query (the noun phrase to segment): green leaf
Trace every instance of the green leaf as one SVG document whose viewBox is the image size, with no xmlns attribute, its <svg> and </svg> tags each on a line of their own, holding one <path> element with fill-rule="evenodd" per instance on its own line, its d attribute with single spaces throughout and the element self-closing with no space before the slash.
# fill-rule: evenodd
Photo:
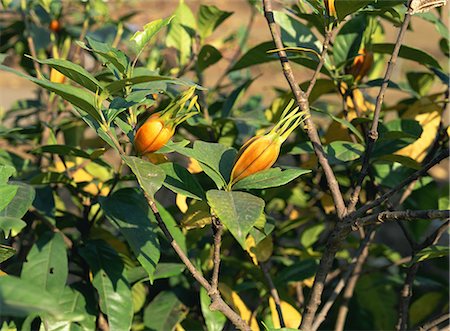
<svg viewBox="0 0 450 331">
<path fill-rule="evenodd" d="M 300 239 L 301 244 L 306 248 L 310 248 L 317 240 L 324 229 L 324 224 L 322 223 L 318 223 L 302 231 L 302 233 Z"/>
<path fill-rule="evenodd" d="M 25 317 L 30 314 L 50 314 L 57 317 L 61 317 L 62 313 L 56 297 L 48 292 L 26 280 L 7 275 L 0 277 L 0 299 L 1 315 L 4 316 Z"/>
<path fill-rule="evenodd" d="M 230 116 L 232 108 L 233 108 L 240 97 L 247 90 L 251 84 L 255 79 L 249 79 L 234 89 L 226 99 L 222 107 L 222 118 L 226 118 Z"/>
<path fill-rule="evenodd" d="M 56 145 L 48 145 L 39 147 L 33 150 L 32 153 L 37 154 L 49 153 L 63 156 L 78 157 L 84 158 L 86 159 L 90 159 L 90 155 L 86 152 L 80 149 L 76 148 L 72 146 L 54 144 Z"/>
<path fill-rule="evenodd" d="M 67 60 L 63 59 L 48 59 L 44 60 L 32 59 L 42 64 L 45 64 L 57 70 L 70 79 L 91 91 L 95 93 L 103 91 L 103 87 L 97 79 L 85 69 L 79 65 Z"/>
<path fill-rule="evenodd" d="M 6 184 L 7 185 L 0 185 L 0 211 L 7 207 L 10 202 L 12 201 L 18 190 L 18 186 L 14 185 L 10 185 Z"/>
<path fill-rule="evenodd" d="M 4 164 L 0 164 L 0 186 L 1 184 L 5 184 L 7 183 L 9 178 L 15 174 L 16 172 L 15 168 L 9 165 Z"/>
<path fill-rule="evenodd" d="M 44 322 L 47 331 L 72 331 L 79 330 L 86 331 L 95 329 L 96 315 L 91 311 L 93 302 L 87 302 L 87 298 L 79 291 L 70 287 L 65 287 L 58 299 L 58 303 L 64 317 L 65 316 L 80 316 L 82 319 L 74 323 L 74 321 L 68 320 L 59 320 L 49 316 L 45 316 Z"/>
<path fill-rule="evenodd" d="M 335 63 L 338 68 L 344 65 L 352 58 L 357 55 L 359 50 L 362 39 L 363 34 L 367 24 L 366 19 L 362 14 L 352 19 L 346 23 L 344 25 L 339 31 L 335 38 L 333 45 L 333 56 Z"/>
<path fill-rule="evenodd" d="M 409 324 L 411 327 L 417 325 L 428 317 L 436 310 L 441 307 L 441 302 L 444 296 L 442 292 L 430 292 L 423 295 L 413 302 L 409 308 Z"/>
<path fill-rule="evenodd" d="M 367 275 L 363 275 L 359 280 L 356 286 L 355 293 L 359 308 L 360 309 L 367 312 L 371 315 L 372 320 L 371 324 L 374 330 L 394 330 L 397 316 L 391 312 L 396 311 L 398 294 L 393 285 L 385 276 L 378 273 L 372 273 Z"/>
<path fill-rule="evenodd" d="M 198 16 L 198 32 L 202 39 L 204 39 L 211 35 L 216 28 L 226 19 L 232 14 L 232 12 L 228 12 L 220 10 L 220 9 L 213 5 L 200 5 Z"/>
<path fill-rule="evenodd" d="M 0 263 L 8 259 L 14 255 L 16 251 L 15 249 L 9 246 L 4 245 L 0 244 Z M 0 218 L 0 223 L 1 225 L 2 221 Z"/>
<path fill-rule="evenodd" d="M 215 190 L 211 190 L 207 192 L 207 197 L 208 203 L 213 211 L 228 229 L 245 250 L 245 240 L 247 235 L 262 214 L 264 209 L 264 201 L 261 199 L 248 193 L 242 192 L 230 192 Z"/>
<path fill-rule="evenodd" d="M 160 215 L 167 228 L 174 239 L 184 252 L 187 253 L 186 238 L 177 222 L 172 216 L 162 205 L 157 202 L 156 204 Z M 156 223 L 156 220 L 153 214 L 150 214 L 152 221 Z M 165 240 L 167 238 L 164 236 Z"/>
<path fill-rule="evenodd" d="M 432 67 L 442 69 L 441 67 L 434 57 L 433 57 L 421 50 L 404 45 L 402 45 L 399 52 L 399 57 L 413 61 L 423 65 Z M 388 54 L 392 54 L 395 44 L 391 43 L 379 43 L 372 45 L 372 49 L 374 53 Z"/>
<path fill-rule="evenodd" d="M 388 155 L 416 141 L 421 136 L 423 129 L 419 122 L 409 119 L 396 119 L 386 123 L 380 124 L 378 132 L 379 132 L 379 137 L 375 144 L 372 156 Z"/>
<path fill-rule="evenodd" d="M 174 16 L 163 19 L 158 19 L 149 23 L 145 25 L 143 31 L 137 31 L 130 39 L 130 41 L 134 41 L 136 44 L 138 53 L 142 52 L 144 48 L 161 29 L 166 26 L 169 25 Z"/>
<path fill-rule="evenodd" d="M 325 146 L 325 150 L 330 164 L 338 164 L 342 162 L 346 162 L 355 160 L 360 158 L 365 149 L 363 145 L 346 141 L 335 141 Z"/>
<path fill-rule="evenodd" d="M 335 121 L 341 124 L 345 127 L 346 127 L 359 139 L 361 143 L 364 143 L 364 138 L 359 130 L 350 122 L 343 118 L 338 117 L 326 111 L 313 107 L 311 107 L 311 110 L 321 113 L 325 114 L 331 118 Z"/>
<path fill-rule="evenodd" d="M 201 72 L 205 70 L 205 69 L 214 64 L 218 62 L 222 57 L 222 55 L 219 50 L 217 50 L 214 46 L 210 45 L 204 45 L 201 49 L 198 56 L 197 67 L 200 73 Z"/>
<path fill-rule="evenodd" d="M 148 306 L 144 309 L 144 324 L 146 328 L 153 331 L 166 330 L 173 330 L 176 325 L 184 319 L 187 314 L 187 311 L 182 303 L 173 292 L 164 291 L 158 294 Z"/>
<path fill-rule="evenodd" d="M 134 173 L 142 189 L 153 199 L 154 195 L 161 187 L 165 179 L 165 174 L 163 170 L 157 166 L 149 162 L 133 156 L 122 156 L 123 159 Z"/>
<path fill-rule="evenodd" d="M 65 243 L 61 234 L 59 233 L 45 232 L 32 247 L 22 268 L 21 278 L 28 281 L 53 294 L 58 297 L 65 287 L 68 275 L 68 262 Z"/>
<path fill-rule="evenodd" d="M 222 313 L 218 311 L 214 311 L 210 310 L 209 306 L 211 305 L 211 300 L 206 291 L 202 286 L 200 292 L 200 300 L 202 313 L 205 320 L 206 326 L 208 331 L 222 331 L 226 322 L 226 317 Z"/>
<path fill-rule="evenodd" d="M 114 81 L 106 85 L 105 89 L 109 91 L 111 94 L 115 94 L 120 91 L 126 87 L 148 82 L 168 82 L 179 85 L 184 86 L 193 86 L 200 87 L 192 82 L 187 80 L 179 79 L 168 76 L 163 76 L 155 74 L 154 75 L 146 74 L 144 75 L 140 75 L 129 78 L 126 78 Z"/>
<path fill-rule="evenodd" d="M 130 287 L 126 278 L 124 265 L 120 257 L 115 250 L 102 241 L 89 241 L 85 247 L 79 248 L 80 255 L 86 260 L 93 274 L 93 279 L 92 283 L 97 290 L 100 298 L 99 302 L 101 311 L 107 315 L 110 331 L 118 331 L 129 330 L 132 324 L 133 312 L 132 300 Z"/>
<path fill-rule="evenodd" d="M 32 186 L 19 182 L 10 182 L 18 187 L 17 191 L 14 197 L 10 203 L 4 209 L 0 211 L 0 216 L 6 216 L 20 219 L 25 215 L 32 203 L 35 197 L 35 192 Z"/>
<path fill-rule="evenodd" d="M 351 0 L 335 0 L 335 6 L 338 18 L 340 21 L 344 19 L 347 15 L 355 13 L 360 9 L 371 3 L 375 3 L 375 0 L 361 0 L 357 1 Z"/>
<path fill-rule="evenodd" d="M 117 191 L 108 197 L 100 199 L 100 203 L 108 219 L 117 226 L 132 249 L 137 259 L 147 272 L 152 283 L 153 281 L 153 276 L 160 257 L 160 247 L 154 223 L 151 223 L 148 215 L 149 213 L 148 203 L 141 193 L 137 190 L 132 188 L 125 188 Z"/>
<path fill-rule="evenodd" d="M 284 45 L 289 46 L 299 46 L 313 50 L 320 54 L 322 46 L 320 42 L 308 27 L 299 21 L 283 12 L 279 11 L 274 11 L 275 20 L 281 28 L 281 36 Z"/>
<path fill-rule="evenodd" d="M 252 189 L 263 189 L 271 187 L 275 187 L 284 185 L 304 174 L 312 172 L 311 170 L 299 169 L 287 169 L 283 170 L 280 168 L 271 168 L 263 171 L 258 172 L 243 179 L 237 182 L 233 187 L 234 190 L 238 190 L 245 189 L 249 190 Z"/>
<path fill-rule="evenodd" d="M 8 238 L 9 236 L 13 237 L 20 233 L 20 231 L 27 225 L 24 221 L 19 218 L 6 216 L 0 216 L 0 228 L 3 232 L 5 237 Z"/>
<path fill-rule="evenodd" d="M 164 163 L 158 166 L 163 169 L 166 175 L 163 185 L 175 192 L 197 200 L 203 200 L 205 194 L 202 188 L 198 182 L 192 174 L 185 168 L 177 164 L 173 163 Z"/>
<path fill-rule="evenodd" d="M 408 72 L 406 75 L 408 82 L 409 86 L 420 96 L 424 96 L 428 93 L 432 86 L 434 82 L 435 75 L 433 73 L 421 72 Z"/>
<path fill-rule="evenodd" d="M 107 66 L 111 70 L 114 74 L 116 70 L 123 75 L 126 74 L 129 64 L 129 60 L 127 56 L 122 52 L 112 47 L 108 44 L 97 41 L 89 37 L 85 37 L 88 41 L 90 48 L 85 45 L 84 43 L 78 42 L 77 43 L 79 46 L 98 55 L 99 57 Z"/>
<path fill-rule="evenodd" d="M 281 285 L 290 282 L 302 281 L 311 277 L 316 273 L 318 263 L 315 260 L 310 259 L 306 260 L 303 260 L 295 263 L 286 268 L 282 269 L 282 271 L 278 277 L 273 281 L 277 284 Z"/>
<path fill-rule="evenodd" d="M 450 253 L 450 248 L 446 246 L 445 246 L 433 245 L 435 246 L 430 246 L 423 249 L 414 256 L 414 259 L 407 265 L 411 265 L 415 263 L 431 259 L 445 257 L 449 255 Z"/>
<path fill-rule="evenodd" d="M 153 280 L 169 278 L 176 276 L 182 273 L 185 269 L 185 265 L 180 263 L 166 263 L 162 262 L 157 264 L 156 269 L 154 273 Z M 147 271 L 142 267 L 138 266 L 127 270 L 126 272 L 127 278 L 130 284 L 141 281 L 145 281 L 149 279 Z"/>
<path fill-rule="evenodd" d="M 179 62 L 182 67 L 187 64 L 191 56 L 192 39 L 196 30 L 196 20 L 189 6 L 184 3 L 184 1 L 180 1 L 179 5 L 174 13 L 174 18 L 169 26 L 166 38 L 166 45 L 169 47 L 173 47 L 179 52 Z"/>
<path fill-rule="evenodd" d="M 420 164 L 420 163 L 409 157 L 401 155 L 389 154 L 391 155 L 384 155 L 377 158 L 377 160 L 384 161 L 395 162 L 412 169 L 418 170 L 422 168 Z"/>
</svg>

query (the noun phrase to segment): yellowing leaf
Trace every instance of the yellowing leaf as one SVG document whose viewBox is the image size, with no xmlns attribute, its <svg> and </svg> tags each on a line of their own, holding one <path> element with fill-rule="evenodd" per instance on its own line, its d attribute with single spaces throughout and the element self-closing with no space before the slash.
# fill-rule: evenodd
<svg viewBox="0 0 450 331">
<path fill-rule="evenodd" d="M 206 202 L 202 201 L 194 200 L 189 206 L 183 217 L 181 221 L 181 226 L 188 230 L 198 228 L 202 228 L 207 225 L 211 223 L 210 207 L 208 206 Z"/>
<path fill-rule="evenodd" d="M 177 194 L 176 197 L 176 204 L 179 209 L 182 213 L 185 213 L 188 209 L 187 201 L 187 197 L 186 196 L 181 194 Z"/>
<path fill-rule="evenodd" d="M 329 214 L 334 212 L 335 210 L 335 208 L 333 200 L 330 194 L 324 194 L 321 198 L 320 200 L 326 214 Z"/>
<path fill-rule="evenodd" d="M 244 321 L 248 324 L 251 318 L 250 327 L 252 331 L 258 331 L 260 330 L 257 322 L 254 316 L 252 316 L 252 312 L 250 311 L 242 300 L 236 292 L 231 289 L 226 285 L 222 283 L 219 284 L 219 289 L 224 299 L 240 316 Z"/>
<path fill-rule="evenodd" d="M 146 160 L 154 164 L 159 164 L 163 163 L 168 162 L 168 158 L 163 154 L 157 153 L 147 153 L 142 156 L 142 159 Z"/>
<path fill-rule="evenodd" d="M 246 239 L 246 250 L 252 259 L 253 263 L 258 266 L 258 262 L 264 262 L 268 260 L 272 254 L 273 250 L 273 244 L 272 239 L 269 235 L 256 245 L 253 236 L 249 235 Z"/>
<path fill-rule="evenodd" d="M 410 157 L 419 162 L 423 161 L 427 153 L 428 149 L 434 141 L 438 130 L 441 117 L 442 110 L 440 106 L 433 102 L 431 98 L 426 97 L 419 100 L 415 103 L 403 114 L 402 118 L 409 119 L 414 119 L 419 122 L 423 129 L 421 137 L 413 143 L 396 152 L 396 154 Z"/>
<path fill-rule="evenodd" d="M 303 280 L 302 283 L 306 286 L 310 288 L 312 288 L 314 281 L 315 277 L 313 276 L 309 278 Z"/>
<path fill-rule="evenodd" d="M 187 170 L 191 173 L 193 174 L 202 172 L 203 171 L 200 165 L 195 159 L 191 158 L 189 158 L 189 160 Z"/>
<path fill-rule="evenodd" d="M 6 273 L 0 269 L 0 277 L 3 276 L 7 275 L 7 273 Z"/>
<path fill-rule="evenodd" d="M 301 322 L 302 317 L 300 313 L 293 306 L 288 303 L 284 301 L 280 300 L 280 306 L 284 322 L 286 328 L 290 328 L 297 329 Z M 269 304 L 271 312 L 273 324 L 275 329 L 281 328 L 280 321 L 276 308 L 274 299 L 271 296 L 269 299 Z"/>
</svg>

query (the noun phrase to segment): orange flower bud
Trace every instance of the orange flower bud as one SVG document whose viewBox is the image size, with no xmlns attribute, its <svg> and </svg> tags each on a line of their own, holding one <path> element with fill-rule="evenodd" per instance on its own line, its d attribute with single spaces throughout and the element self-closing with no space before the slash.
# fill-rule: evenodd
<svg viewBox="0 0 450 331">
<path fill-rule="evenodd" d="M 167 126 L 164 121 L 160 118 L 159 114 L 154 114 L 147 119 L 147 120 L 138 130 L 134 140 L 134 144 L 136 149 L 139 154 L 144 154 L 154 152 L 158 150 L 164 146 L 171 138 L 174 134 L 175 129 L 171 126 Z"/>
<path fill-rule="evenodd" d="M 271 167 L 276 161 L 280 152 L 280 147 L 283 141 L 282 138 L 275 134 L 266 134 L 268 135 L 252 137 L 240 150 L 236 158 L 231 174 L 231 182 L 232 184 L 248 176 Z"/>
<path fill-rule="evenodd" d="M 324 4 L 325 4 L 326 11 L 329 17 L 337 17 L 337 15 L 335 7 L 335 0 L 324 0 Z"/>
<path fill-rule="evenodd" d="M 354 78 L 356 82 L 362 79 L 370 70 L 373 64 L 374 59 L 373 58 L 373 53 L 363 48 L 359 51 L 357 56 L 354 58 L 353 62 L 349 68 L 346 71 L 347 74 L 351 74 Z"/>
<path fill-rule="evenodd" d="M 61 25 L 59 21 L 55 19 L 51 20 L 51 21 L 49 25 L 49 29 L 53 32 L 56 33 L 60 31 L 61 29 Z"/>
<path fill-rule="evenodd" d="M 64 83 L 66 77 L 60 72 L 53 68 L 52 68 L 50 72 L 50 81 L 56 83 Z"/>
</svg>

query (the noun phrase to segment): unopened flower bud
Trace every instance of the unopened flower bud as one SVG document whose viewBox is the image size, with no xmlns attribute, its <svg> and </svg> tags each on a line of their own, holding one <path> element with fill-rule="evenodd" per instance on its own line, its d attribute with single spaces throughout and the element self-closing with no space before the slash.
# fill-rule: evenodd
<svg viewBox="0 0 450 331">
<path fill-rule="evenodd" d="M 149 117 L 146 122 L 139 128 L 137 132 L 134 140 L 134 144 L 136 149 L 139 154 L 144 154 L 154 152 L 161 148 L 171 139 L 174 134 L 174 129 L 171 125 L 167 126 L 165 122 L 160 118 L 159 114 L 155 114 Z"/>
<path fill-rule="evenodd" d="M 359 51 L 357 56 L 354 59 L 350 67 L 347 68 L 346 73 L 350 74 L 354 77 L 355 81 L 360 81 L 363 77 L 367 75 L 371 68 L 373 64 L 374 59 L 372 51 L 368 51 L 364 48 Z"/>
</svg>

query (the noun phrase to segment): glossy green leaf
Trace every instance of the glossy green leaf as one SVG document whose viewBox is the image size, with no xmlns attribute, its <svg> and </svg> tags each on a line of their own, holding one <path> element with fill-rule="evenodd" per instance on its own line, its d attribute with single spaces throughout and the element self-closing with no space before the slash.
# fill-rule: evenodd
<svg viewBox="0 0 450 331">
<path fill-rule="evenodd" d="M 144 196 L 138 190 L 131 188 L 125 188 L 117 191 L 107 198 L 101 198 L 100 203 L 108 219 L 117 226 L 132 249 L 137 259 L 147 272 L 152 283 L 153 281 L 153 276 L 160 257 L 160 251 L 159 242 L 154 223 L 150 222 L 148 204 Z"/>
<path fill-rule="evenodd" d="M 411 47 L 404 45 L 402 45 L 399 52 L 399 57 L 413 61 L 423 65 L 437 68 L 441 70 L 441 67 L 435 58 L 421 50 Z M 372 45 L 372 49 L 374 53 L 388 54 L 392 54 L 395 44 L 391 43 L 379 43 Z"/>
<path fill-rule="evenodd" d="M 352 0 L 335 0 L 335 6 L 337 14 L 339 20 L 343 20 L 346 16 L 357 12 L 360 9 L 371 3 L 377 2 L 374 0 L 360 0 L 356 1 Z"/>
<path fill-rule="evenodd" d="M 4 164 L 0 164 L 0 185 L 2 184 L 6 184 L 9 178 L 15 174 L 16 172 L 15 168 L 9 165 Z"/>
<path fill-rule="evenodd" d="M 344 65 L 352 58 L 357 55 L 365 28 L 366 28 L 366 21 L 365 17 L 361 15 L 345 23 L 336 36 L 333 45 L 333 56 L 335 64 L 338 68 Z"/>
<path fill-rule="evenodd" d="M 21 278 L 53 294 L 57 297 L 64 290 L 68 275 L 68 261 L 65 244 L 61 233 L 44 232 L 32 247 L 22 268 Z"/>
<path fill-rule="evenodd" d="M 55 144 L 57 145 L 51 145 L 41 146 L 37 148 L 32 151 L 33 153 L 38 154 L 48 153 L 60 155 L 62 156 L 79 157 L 87 159 L 90 159 L 90 154 L 80 149 L 76 148 L 72 146 L 65 145 L 61 145 Z"/>
<path fill-rule="evenodd" d="M 201 200 L 204 198 L 205 194 L 202 188 L 198 182 L 192 174 L 185 168 L 175 163 L 164 163 L 158 166 L 163 169 L 166 175 L 163 185 L 175 192 L 186 196 L 194 199 Z"/>
<path fill-rule="evenodd" d="M 446 246 L 434 245 L 435 246 L 430 246 L 423 249 L 414 256 L 414 258 L 409 264 L 415 263 L 431 259 L 439 258 L 444 257 L 450 255 L 450 248 Z"/>
<path fill-rule="evenodd" d="M 137 52 L 140 53 L 144 48 L 162 28 L 169 25 L 174 16 L 163 19 L 158 19 L 149 23 L 145 25 L 143 31 L 137 31 L 130 39 L 130 41 L 134 41 L 137 47 Z"/>
<path fill-rule="evenodd" d="M 156 269 L 154 273 L 153 280 L 169 278 L 176 276 L 182 273 L 186 268 L 184 264 L 178 263 L 168 263 L 162 262 L 157 264 Z M 127 278 L 130 284 L 140 281 L 144 281 L 149 279 L 147 271 L 141 266 L 138 266 L 133 268 L 126 271 Z"/>
<path fill-rule="evenodd" d="M 236 103 L 239 99 L 241 95 L 245 93 L 245 92 L 249 87 L 255 79 L 248 79 L 234 89 L 230 94 L 225 100 L 222 107 L 222 118 L 226 118 L 230 116 L 232 110 Z"/>
<path fill-rule="evenodd" d="M 147 329 L 152 331 L 173 330 L 176 325 L 177 324 L 182 321 L 187 314 L 187 311 L 182 303 L 173 292 L 164 291 L 157 295 L 144 310 L 144 324 Z"/>
<path fill-rule="evenodd" d="M 1 315 L 4 316 L 25 317 L 30 314 L 49 314 L 61 318 L 62 312 L 56 297 L 52 294 L 44 290 L 40 287 L 25 280 L 12 276 L 7 275 L 0 277 L 0 299 Z"/>
<path fill-rule="evenodd" d="M 156 204 L 160 215 L 164 223 L 172 236 L 177 243 L 185 253 L 187 253 L 186 238 L 181 229 L 177 221 L 173 217 L 162 205 L 157 202 Z M 152 221 L 156 223 L 156 219 L 155 219 L 153 214 L 150 214 Z M 166 240 L 167 238 L 164 236 Z"/>
<path fill-rule="evenodd" d="M 211 190 L 207 192 L 207 197 L 208 203 L 214 213 L 218 217 L 245 250 L 245 239 L 250 230 L 256 223 L 263 212 L 265 203 L 262 199 L 245 192 L 230 192 L 215 190 Z"/>
<path fill-rule="evenodd" d="M 444 294 L 441 292 L 430 292 L 424 294 L 413 302 L 412 303 L 409 308 L 409 326 L 413 327 L 424 321 L 428 317 L 437 309 L 441 308 L 441 304 L 443 300 Z"/>
<path fill-rule="evenodd" d="M 72 104 L 76 107 L 87 113 L 91 116 L 97 121 L 101 121 L 100 114 L 96 107 L 95 95 L 89 92 L 84 89 L 66 84 L 53 83 L 47 80 L 38 79 L 34 77 L 29 76 L 18 71 L 3 65 L 0 65 L 0 70 L 2 70 L 13 73 L 21 77 L 25 78 L 46 89 L 51 92 L 53 92 L 61 97 L 65 100 Z"/>
<path fill-rule="evenodd" d="M 210 66 L 218 62 L 222 57 L 222 55 L 219 50 L 217 50 L 214 46 L 210 45 L 204 45 L 201 49 L 198 56 L 197 67 L 200 72 L 201 72 Z"/>
<path fill-rule="evenodd" d="M 0 244 L 0 263 L 1 263 L 6 260 L 15 255 L 16 250 L 12 247 Z M 0 218 L 0 225 L 2 221 Z"/>
<path fill-rule="evenodd" d="M 65 76 L 82 86 L 95 93 L 103 91 L 103 87 L 97 79 L 85 69 L 79 65 L 70 61 L 63 59 L 48 59 L 44 60 L 35 60 L 42 64 L 45 64 L 55 69 L 60 72 Z"/>
<path fill-rule="evenodd" d="M 220 9 L 213 5 L 205 5 L 201 4 L 199 9 L 198 16 L 198 32 L 202 39 L 204 39 L 211 35 L 215 29 L 225 21 L 233 12 L 228 12 L 220 10 Z"/>
<path fill-rule="evenodd" d="M 304 174 L 312 172 L 311 170 L 299 169 L 293 169 L 295 168 L 281 170 L 281 168 L 272 168 L 259 172 L 244 178 L 236 183 L 233 187 L 234 190 L 240 190 L 244 189 L 248 190 L 253 189 L 263 189 L 273 187 L 281 186 L 286 184 Z"/>
<path fill-rule="evenodd" d="M 35 192 L 32 186 L 26 184 L 21 182 L 10 182 L 18 187 L 17 191 L 14 197 L 10 202 L 4 209 L 0 211 L 0 216 L 6 216 L 16 218 L 21 218 L 25 215 L 32 203 L 35 197 Z"/>
<path fill-rule="evenodd" d="M 163 170 L 157 166 L 149 162 L 133 156 L 122 156 L 124 160 L 136 176 L 137 179 L 142 189 L 153 199 L 155 193 L 160 189 L 165 179 L 165 174 Z"/>
<path fill-rule="evenodd" d="M 12 201 L 18 190 L 18 186 L 6 184 L 7 185 L 0 185 L 0 211 L 1 211 Z"/>
<path fill-rule="evenodd" d="M 125 74 L 128 68 L 129 64 L 129 60 L 127 56 L 121 51 L 112 47 L 108 44 L 97 41 L 89 37 L 86 37 L 89 43 L 89 47 L 83 43 L 77 42 L 78 46 L 79 46 L 98 55 L 101 61 L 106 64 L 109 69 L 114 73 L 116 69 L 120 74 Z"/>
<path fill-rule="evenodd" d="M 86 246 L 79 249 L 81 255 L 87 262 L 93 274 L 93 279 L 92 283 L 97 290 L 100 298 L 100 308 L 103 313 L 107 315 L 109 327 L 111 331 L 118 331 L 129 330 L 132 324 L 133 312 L 132 300 L 130 287 L 126 278 L 124 265 L 119 255 L 108 245 L 102 241 L 89 241 Z"/>
<path fill-rule="evenodd" d="M 59 308 L 61 309 L 63 316 L 80 316 L 79 320 L 75 321 L 61 319 L 57 319 L 51 316 L 45 316 L 44 321 L 47 331 L 76 331 L 78 330 L 87 331 L 95 329 L 96 318 L 94 307 L 92 307 L 94 302 L 87 302 L 88 299 L 79 291 L 74 288 L 66 286 L 58 299 Z M 94 298 L 88 298 L 92 300 Z"/>
<path fill-rule="evenodd" d="M 342 162 L 346 162 L 355 160 L 361 157 L 365 149 L 363 145 L 346 141 L 334 141 L 324 147 L 328 159 L 331 164 L 338 164 Z"/>
<path fill-rule="evenodd" d="M 388 155 L 416 141 L 421 136 L 423 129 L 421 125 L 417 121 L 409 119 L 396 119 L 380 125 L 378 130 L 379 134 L 379 137 L 375 144 L 372 156 Z"/>
<path fill-rule="evenodd" d="M 227 320 L 225 316 L 221 312 L 217 311 L 212 311 L 209 307 L 211 304 L 211 300 L 206 291 L 203 287 L 200 290 L 200 301 L 202 313 L 205 320 L 206 326 L 208 331 L 222 331 Z"/>
<path fill-rule="evenodd" d="M 408 81 L 409 86 L 421 96 L 425 96 L 428 93 L 432 86 L 434 82 L 434 78 L 435 78 L 434 74 L 425 72 L 409 72 L 405 75 Z"/>
<path fill-rule="evenodd" d="M 0 230 L 2 230 L 5 237 L 8 238 L 9 236 L 13 237 L 20 233 L 20 231 L 27 225 L 24 221 L 19 218 L 7 216 L 0 216 Z"/>
<path fill-rule="evenodd" d="M 187 64 L 191 56 L 192 39 L 196 30 L 196 20 L 189 6 L 182 1 L 181 0 L 178 6 L 174 13 L 174 18 L 169 26 L 166 38 L 166 45 L 169 47 L 173 47 L 179 52 L 179 62 L 182 66 Z"/>
</svg>

